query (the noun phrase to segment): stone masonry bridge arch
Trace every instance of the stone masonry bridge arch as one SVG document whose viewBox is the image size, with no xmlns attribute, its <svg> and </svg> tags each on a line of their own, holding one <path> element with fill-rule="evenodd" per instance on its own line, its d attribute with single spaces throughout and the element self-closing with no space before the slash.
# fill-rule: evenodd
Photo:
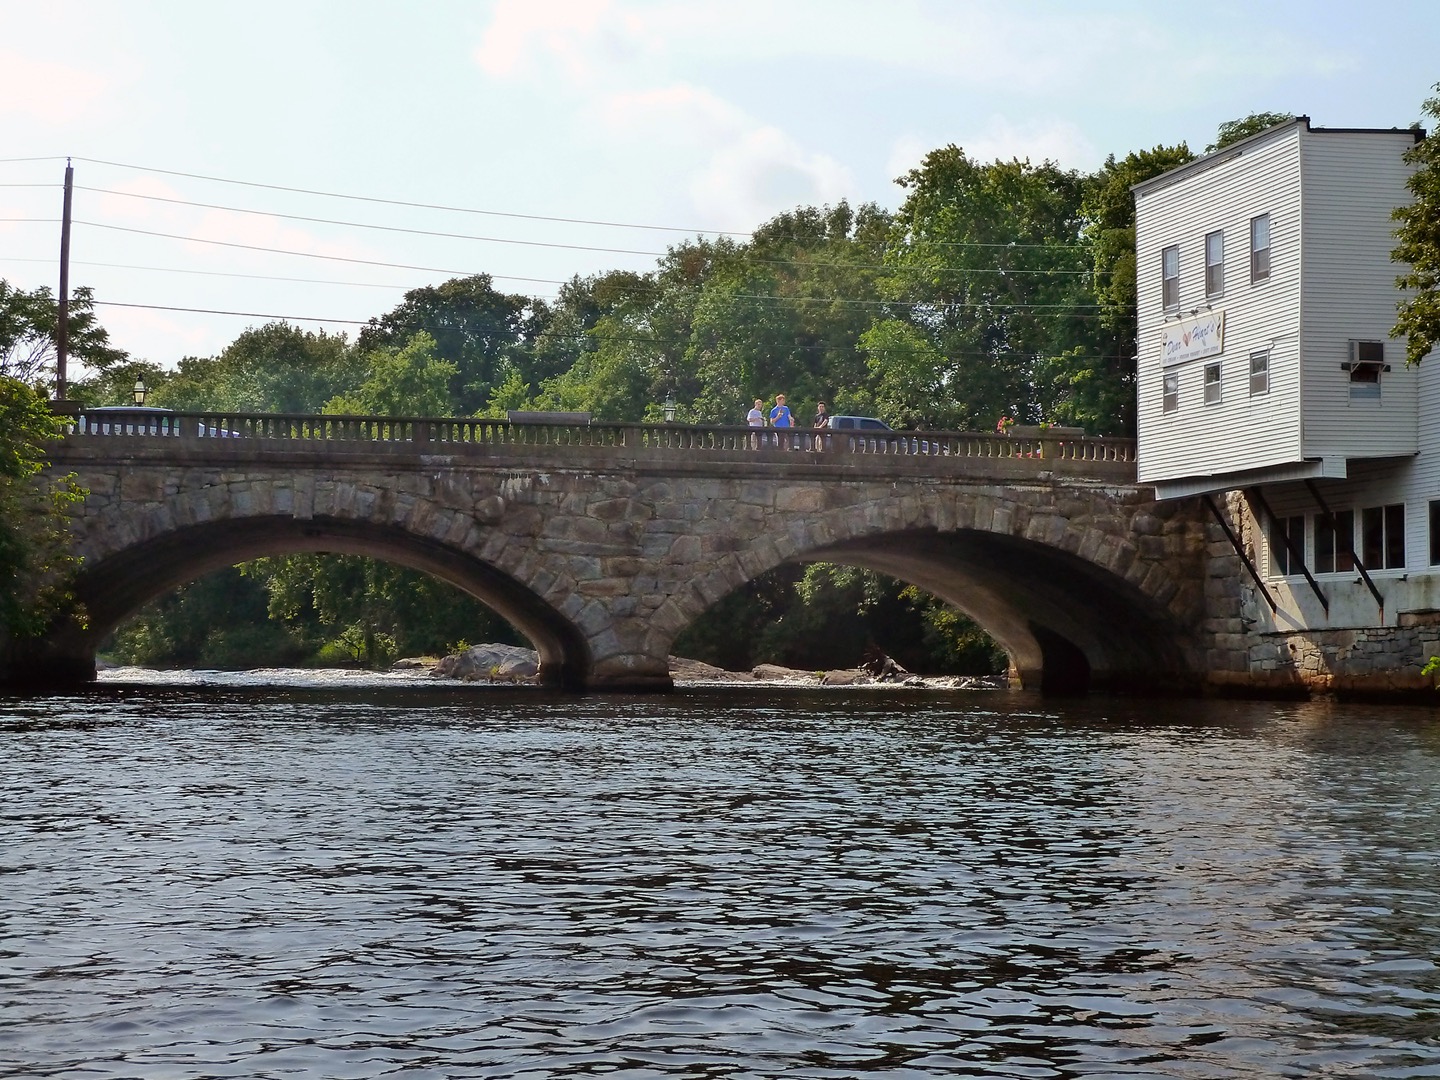
<svg viewBox="0 0 1440 1080">
<path fill-rule="evenodd" d="M 52 452 L 52 470 L 72 473 L 91 493 L 72 520 L 73 547 L 83 561 L 76 589 L 91 616 L 88 628 L 59 627 L 44 641 L 10 644 L 0 660 L 0 679 L 63 682 L 93 678 L 95 646 L 116 624 L 150 598 L 214 569 L 264 555 L 317 551 L 369 555 L 434 574 L 485 602 L 525 634 L 541 654 L 541 682 L 576 689 L 668 688 L 668 654 L 677 635 L 729 592 L 787 562 L 825 561 L 868 567 L 914 584 L 966 611 L 1005 647 L 1023 684 L 1061 691 L 1169 689 L 1196 681 L 1203 664 L 1197 632 L 1204 610 L 1206 525 L 1192 505 L 1159 503 L 1134 484 L 1128 444 L 1121 441 L 898 433 L 815 446 L 755 445 L 745 430 L 626 426 L 511 425 L 493 421 L 411 421 L 206 415 L 171 419 L 172 430 L 101 425 L 87 416 Z"/>
</svg>

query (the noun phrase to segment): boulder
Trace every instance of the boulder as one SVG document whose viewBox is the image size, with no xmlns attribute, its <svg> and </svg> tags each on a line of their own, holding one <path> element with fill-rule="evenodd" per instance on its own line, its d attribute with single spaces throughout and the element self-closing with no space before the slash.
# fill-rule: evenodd
<svg viewBox="0 0 1440 1080">
<path fill-rule="evenodd" d="M 465 651 L 444 657 L 432 670 L 433 676 L 475 681 L 484 679 L 521 680 L 534 677 L 538 670 L 538 655 L 533 649 L 499 644 L 486 644 L 471 647 Z"/>
</svg>

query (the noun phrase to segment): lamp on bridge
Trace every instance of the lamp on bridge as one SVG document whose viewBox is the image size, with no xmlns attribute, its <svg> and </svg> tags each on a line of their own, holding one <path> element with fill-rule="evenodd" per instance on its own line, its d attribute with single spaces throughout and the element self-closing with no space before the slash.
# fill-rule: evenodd
<svg viewBox="0 0 1440 1080">
<path fill-rule="evenodd" d="M 132 392 L 133 401 L 135 405 L 140 406 L 144 405 L 148 389 L 145 385 L 142 377 L 137 377 Z"/>
<path fill-rule="evenodd" d="M 667 393 L 667 396 L 662 406 L 664 418 L 666 423 L 672 423 L 675 419 L 677 404 L 674 398 L 673 391 Z"/>
</svg>

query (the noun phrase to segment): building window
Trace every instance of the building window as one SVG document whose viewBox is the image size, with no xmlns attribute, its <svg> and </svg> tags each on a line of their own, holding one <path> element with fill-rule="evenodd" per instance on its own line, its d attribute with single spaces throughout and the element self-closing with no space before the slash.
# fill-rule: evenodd
<svg viewBox="0 0 1440 1080">
<path fill-rule="evenodd" d="M 1171 371 L 1163 374 L 1162 411 L 1168 413 L 1179 409 L 1179 377 L 1178 372 Z"/>
<path fill-rule="evenodd" d="M 1430 501 L 1429 506 L 1429 533 L 1430 565 L 1440 565 L 1440 501 Z"/>
<path fill-rule="evenodd" d="M 1249 391 L 1251 396 L 1256 396 L 1268 393 L 1269 387 L 1269 350 L 1250 353 L 1250 374 Z"/>
<path fill-rule="evenodd" d="M 1405 564 L 1404 511 L 1403 503 L 1388 506 L 1363 509 L 1361 517 L 1362 559 L 1367 568 L 1386 569 L 1403 568 Z"/>
<path fill-rule="evenodd" d="M 1377 402 L 1381 400 L 1381 376 L 1384 370 L 1384 343 L 1373 341 L 1352 341 L 1349 367 L 1349 392 L 1351 402 Z"/>
<path fill-rule="evenodd" d="M 1224 292 L 1224 253 L 1223 230 L 1208 233 L 1205 240 L 1205 253 L 1206 263 L 1205 270 L 1206 292 L 1207 298 L 1217 297 Z"/>
<path fill-rule="evenodd" d="M 1204 366 L 1204 401 L 1206 405 L 1217 404 L 1222 401 L 1221 382 L 1221 363 L 1217 362 Z"/>
<path fill-rule="evenodd" d="M 1315 542 L 1314 563 L 1316 573 L 1348 572 L 1353 570 L 1354 512 L 1348 510 L 1336 513 L 1332 517 L 1317 515 L 1315 519 Z"/>
<path fill-rule="evenodd" d="M 1251 283 L 1268 279 L 1270 275 L 1270 256 L 1271 252 L 1270 231 L 1270 218 L 1267 213 L 1253 218 L 1250 223 L 1251 243 Z"/>
<path fill-rule="evenodd" d="M 1166 309 L 1179 308 L 1179 247 L 1172 245 L 1162 250 L 1162 306 Z"/>
<path fill-rule="evenodd" d="M 1281 576 L 1300 573 L 1303 560 L 1305 537 L 1305 519 L 1302 515 L 1272 519 L 1270 525 L 1270 558 L 1272 575 Z"/>
</svg>

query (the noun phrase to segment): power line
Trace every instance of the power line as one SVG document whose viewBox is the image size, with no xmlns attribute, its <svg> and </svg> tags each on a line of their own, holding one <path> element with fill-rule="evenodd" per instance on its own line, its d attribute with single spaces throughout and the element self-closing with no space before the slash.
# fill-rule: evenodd
<svg viewBox="0 0 1440 1080">
<path fill-rule="evenodd" d="M 76 189 L 120 197 L 285 220 L 438 238 L 617 254 L 636 255 L 660 259 L 671 253 L 493 237 L 434 230 L 426 230 L 268 211 L 108 189 L 77 185 Z M 959 267 L 916 267 L 823 260 L 811 261 L 760 259 L 751 257 L 750 261 L 770 265 L 830 267 L 894 272 L 914 269 L 929 272 L 952 272 L 1003 275 L 1067 275 L 1082 276 L 1093 272 L 1089 270 Z"/>
<path fill-rule="evenodd" d="M 76 185 L 81 190 L 131 198 L 288 220 L 432 237 L 494 243 L 618 254 L 638 255 L 656 258 L 663 257 L 665 253 L 659 252 L 492 237 L 364 223 L 226 206 Z"/>
<path fill-rule="evenodd" d="M 749 232 L 739 231 L 695 229 L 507 212 L 348 194 L 248 181 L 79 157 L 74 160 L 131 170 L 248 187 L 385 205 L 526 220 L 632 229 L 726 236 L 750 236 Z"/>
<path fill-rule="evenodd" d="M 474 276 L 476 272 L 413 265 L 297 251 L 200 238 L 86 221 L 76 219 L 73 224 L 131 233 L 234 248 L 324 260 L 420 271 L 461 277 Z M 899 300 L 856 300 L 839 297 L 791 297 L 766 294 L 734 293 L 733 297 L 741 299 L 759 299 L 880 306 L 991 307 L 1012 310 L 1026 309 L 1073 308 L 1096 305 L 1060 304 L 1035 305 L 992 303 L 957 304 L 953 302 L 926 300 L 909 301 Z M 660 286 L 650 286 L 651 291 L 661 291 Z"/>
<path fill-rule="evenodd" d="M 297 316 L 186 307 L 95 300 L 92 304 L 99 306 L 169 311 L 255 318 L 292 322 L 336 323 L 358 325 L 367 325 L 370 320 Z"/>
<path fill-rule="evenodd" d="M 414 288 L 413 284 L 395 284 L 347 281 L 274 275 L 250 274 L 221 271 L 211 271 L 174 267 L 164 267 L 79 260 L 73 260 L 71 265 L 122 269 L 177 274 L 300 283 L 307 283 L 398 290 L 410 290 Z M 518 281 L 540 284 L 563 285 L 568 281 L 556 279 L 545 279 L 499 274 L 488 274 L 492 279 Z M 55 264 L 56 259 L 0 257 L 0 261 Z"/>
</svg>

